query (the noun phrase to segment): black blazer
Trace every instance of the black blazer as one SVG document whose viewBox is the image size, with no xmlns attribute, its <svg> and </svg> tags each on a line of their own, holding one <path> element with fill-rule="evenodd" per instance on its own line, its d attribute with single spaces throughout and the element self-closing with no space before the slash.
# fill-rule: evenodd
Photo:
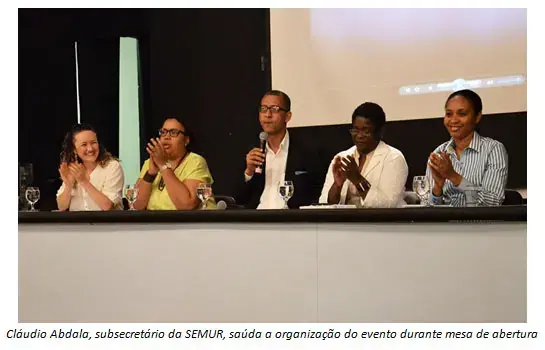
<svg viewBox="0 0 545 350">
<path fill-rule="evenodd" d="M 292 181 L 294 185 L 294 195 L 288 202 L 289 209 L 296 209 L 302 206 L 318 203 L 318 201 L 325 176 L 320 170 L 318 153 L 313 149 L 308 147 L 290 134 L 287 162 L 286 166 L 285 181 Z M 265 187 L 265 165 L 263 165 L 263 174 L 255 174 L 250 181 L 244 183 L 244 175 L 242 170 L 241 175 L 241 181 L 243 182 L 237 192 L 236 198 L 237 204 L 241 204 L 248 209 L 256 209 L 259 204 L 262 193 Z"/>
</svg>

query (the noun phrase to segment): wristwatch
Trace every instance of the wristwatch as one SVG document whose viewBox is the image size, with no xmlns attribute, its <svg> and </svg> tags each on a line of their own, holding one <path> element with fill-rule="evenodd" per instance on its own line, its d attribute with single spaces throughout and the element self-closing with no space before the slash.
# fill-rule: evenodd
<svg viewBox="0 0 545 350">
<path fill-rule="evenodd" d="M 160 173 L 162 173 L 167 169 L 172 169 L 172 165 L 167 161 L 164 165 L 160 166 L 159 169 Z"/>
</svg>

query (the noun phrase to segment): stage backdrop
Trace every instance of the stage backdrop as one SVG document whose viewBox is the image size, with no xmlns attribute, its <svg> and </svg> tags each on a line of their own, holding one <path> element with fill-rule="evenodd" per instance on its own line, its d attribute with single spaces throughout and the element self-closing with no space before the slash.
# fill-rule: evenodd
<svg viewBox="0 0 545 350">
<path fill-rule="evenodd" d="M 325 123 L 319 122 L 320 116 L 315 109 L 301 107 L 307 104 L 328 112 L 324 104 L 336 102 L 335 94 L 309 100 L 300 96 L 295 88 L 275 82 L 275 60 L 279 52 L 272 45 L 272 65 L 270 37 L 278 29 L 269 19 L 269 9 L 25 9 L 19 11 L 19 162 L 33 162 L 35 169 L 35 182 L 42 190 L 42 200 L 37 204 L 43 209 L 55 209 L 55 193 L 60 185 L 57 173 L 62 136 L 77 120 L 77 103 L 74 42 L 78 42 L 78 54 L 80 85 L 80 112 L 82 120 L 93 124 L 99 133 L 100 141 L 117 156 L 119 152 L 119 95 L 119 37 L 132 37 L 138 40 L 140 145 L 133 150 L 142 161 L 146 159 L 145 144 L 158 130 L 166 116 L 181 116 L 193 132 L 192 148 L 207 159 L 215 181 L 214 190 L 215 194 L 232 194 L 236 182 L 241 181 L 247 151 L 258 144 L 259 126 L 257 108 L 262 94 L 270 88 L 284 89 L 292 98 L 295 107 L 291 124 L 293 135 L 319 149 L 324 176 L 331 157 L 337 152 L 350 146 L 349 127 L 351 112 L 359 103 L 374 99 L 374 95 L 361 91 L 354 100 L 344 105 L 342 113 L 330 113 L 330 119 Z M 423 174 L 427 155 L 447 137 L 440 118 L 430 119 L 428 112 L 406 121 L 398 118 L 391 104 L 376 100 L 384 105 L 389 122 L 385 131 L 385 140 L 404 152 L 411 171 L 407 183 L 409 189 L 412 176 Z M 522 108 L 495 110 L 497 100 L 484 94 L 485 115 L 481 128 L 483 135 L 496 138 L 504 143 L 509 153 L 509 188 L 526 188 L 526 111 Z M 434 116 L 440 116 L 444 101 L 442 97 L 433 104 Z M 308 80 L 319 87 L 328 88 L 325 82 Z M 294 50 L 288 58 L 296 60 L 298 54 Z M 506 56 L 505 60 L 518 62 L 517 57 Z M 302 79 L 304 75 L 294 75 Z"/>
</svg>

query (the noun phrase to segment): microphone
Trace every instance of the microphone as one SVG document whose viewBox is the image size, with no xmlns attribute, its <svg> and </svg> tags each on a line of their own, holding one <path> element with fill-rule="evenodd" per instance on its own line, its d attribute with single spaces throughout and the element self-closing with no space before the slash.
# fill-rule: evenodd
<svg viewBox="0 0 545 350">
<path fill-rule="evenodd" d="M 219 210 L 225 210 L 227 207 L 227 205 L 225 201 L 221 200 L 217 203 L 217 205 L 216 209 Z"/>
<path fill-rule="evenodd" d="M 266 151 L 266 144 L 268 137 L 268 133 L 267 133 L 263 131 L 259 135 L 260 143 L 260 147 L 263 153 L 267 152 Z M 262 165 L 258 165 L 256 168 L 255 173 L 260 174 L 262 174 L 263 170 L 263 166 Z"/>
</svg>

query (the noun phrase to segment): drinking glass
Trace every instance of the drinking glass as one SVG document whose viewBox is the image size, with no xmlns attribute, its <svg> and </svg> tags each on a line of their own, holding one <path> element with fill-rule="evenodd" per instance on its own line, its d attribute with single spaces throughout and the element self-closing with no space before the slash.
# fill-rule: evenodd
<svg viewBox="0 0 545 350">
<path fill-rule="evenodd" d="M 135 185 L 126 185 L 124 188 L 124 195 L 127 200 L 128 201 L 130 206 L 129 210 L 135 210 L 134 206 L 134 202 L 137 200 L 138 192 L 138 187 Z"/>
<path fill-rule="evenodd" d="M 278 191 L 279 189 L 279 194 L 282 198 L 284 201 L 284 205 L 283 209 L 289 209 L 288 204 L 289 199 L 293 196 L 294 192 L 294 186 L 292 182 L 293 181 L 281 181 L 279 184 Z"/>
<path fill-rule="evenodd" d="M 413 191 L 419 196 L 422 205 L 429 206 L 429 200 L 430 184 L 428 178 L 425 176 L 415 176 L 413 179 Z"/>
<path fill-rule="evenodd" d="M 478 206 L 478 194 L 481 189 L 477 186 L 470 186 L 465 189 L 464 192 L 466 203 L 465 205 L 468 207 L 474 207 Z"/>
<path fill-rule="evenodd" d="M 212 188 L 211 184 L 205 183 L 200 183 L 197 189 L 197 195 L 200 200 L 202 203 L 201 209 L 207 209 L 207 202 L 212 196 Z"/>
<path fill-rule="evenodd" d="M 31 206 L 30 211 L 38 211 L 34 208 L 34 204 L 40 199 L 40 191 L 38 187 L 27 187 L 26 191 L 25 192 L 25 196 L 30 205 Z"/>
</svg>

